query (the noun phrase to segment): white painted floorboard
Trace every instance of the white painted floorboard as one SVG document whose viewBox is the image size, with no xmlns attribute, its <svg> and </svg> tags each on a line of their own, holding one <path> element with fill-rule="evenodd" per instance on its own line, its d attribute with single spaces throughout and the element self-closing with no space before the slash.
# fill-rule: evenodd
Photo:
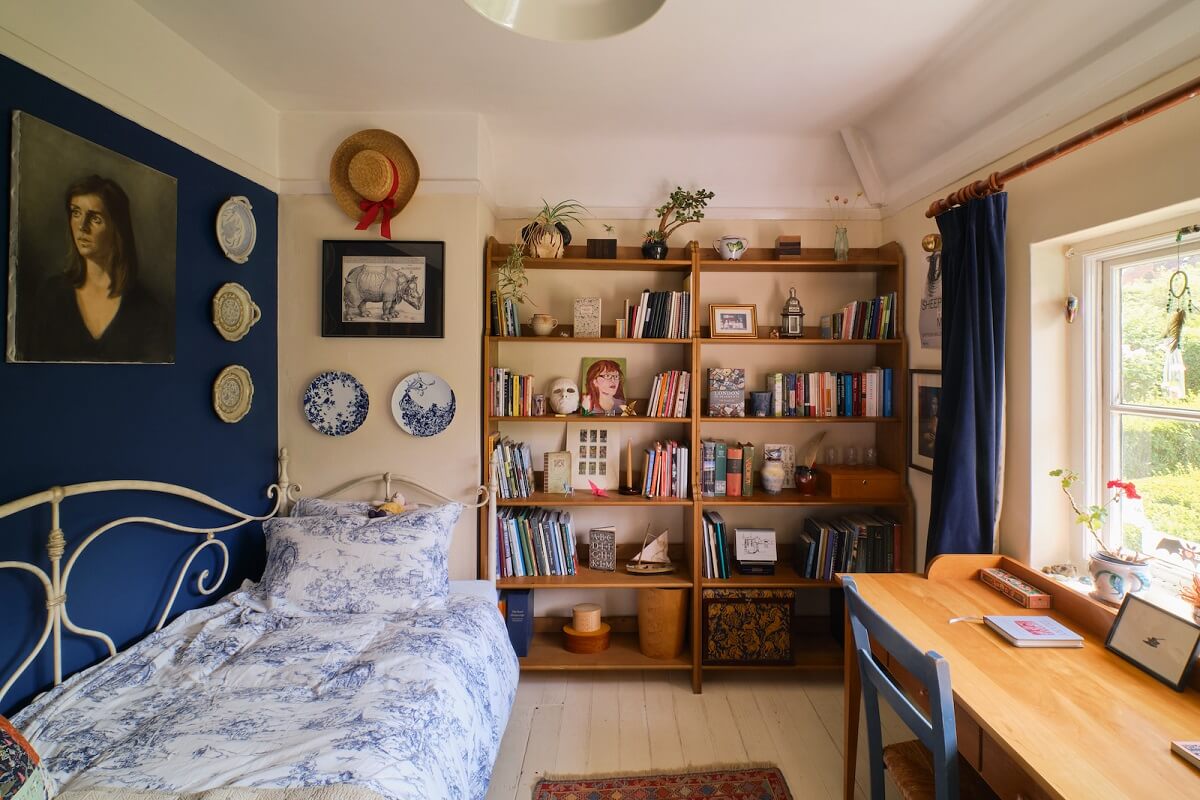
<svg viewBox="0 0 1200 800">
<path fill-rule="evenodd" d="M 502 742 L 487 800 L 529 800 L 533 786 L 543 775 L 618 773 L 626 771 L 667 770 L 726 763 L 769 762 L 780 767 L 796 800 L 836 800 L 841 797 L 842 757 L 842 686 L 840 678 L 791 675 L 784 673 L 728 673 L 706 676 L 702 695 L 693 695 L 687 673 L 614 672 L 562 677 L 547 673 L 523 673 L 512 715 Z M 866 800 L 868 783 L 865 729 L 859 745 L 857 798 Z M 904 736 L 904 727 L 892 714 L 884 714 L 884 740 L 891 741 Z"/>
</svg>

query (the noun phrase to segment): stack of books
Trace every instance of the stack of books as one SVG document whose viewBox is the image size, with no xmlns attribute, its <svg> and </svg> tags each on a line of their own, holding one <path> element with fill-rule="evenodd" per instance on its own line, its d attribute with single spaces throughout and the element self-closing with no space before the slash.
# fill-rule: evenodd
<svg viewBox="0 0 1200 800">
<path fill-rule="evenodd" d="M 727 549 L 727 530 L 723 519 L 717 511 L 703 511 L 703 518 L 704 531 L 702 561 L 702 577 L 709 578 L 730 578 L 730 573 L 729 561 Z"/>
<path fill-rule="evenodd" d="M 490 441 L 492 456 L 492 467 L 502 499 L 524 498 L 532 496 L 534 489 L 534 473 L 529 446 L 522 442 L 516 442 L 493 433 Z"/>
<path fill-rule="evenodd" d="M 489 374 L 488 390 L 489 416 L 533 416 L 534 376 L 516 374 L 505 368 L 491 368 Z"/>
<path fill-rule="evenodd" d="M 682 370 L 673 370 L 656 375 L 648 402 L 646 417 L 669 417 L 682 418 L 688 416 L 688 399 L 690 387 L 690 372 Z"/>
<path fill-rule="evenodd" d="M 701 445 L 702 449 L 701 492 L 704 497 L 728 497 L 752 496 L 754 489 L 754 468 L 756 447 L 751 443 L 729 443 L 718 440 L 702 440 Z"/>
<path fill-rule="evenodd" d="M 497 511 L 498 536 L 497 541 L 500 577 L 525 577 L 555 575 L 562 576 L 578 574 L 578 559 L 570 512 L 538 508 L 521 508 L 505 507 Z"/>
<path fill-rule="evenodd" d="M 781 235 L 776 238 L 776 257 L 781 260 L 798 259 L 802 256 L 801 241 L 801 236 L 797 235 Z"/>
<path fill-rule="evenodd" d="M 501 302 L 497 292 L 491 291 L 489 300 L 490 318 L 490 327 L 492 335 L 517 337 L 521 336 L 521 328 L 517 312 L 517 305 L 512 298 L 506 298 Z"/>
<path fill-rule="evenodd" d="M 880 340 L 897 338 L 896 327 L 896 293 L 892 292 L 870 300 L 854 301 L 848 304 L 839 312 L 821 317 L 820 337 L 826 339 L 859 339 Z"/>
<path fill-rule="evenodd" d="M 796 571 L 801 577 L 829 581 L 838 572 L 897 572 L 902 568 L 898 556 L 901 544 L 901 528 L 899 522 L 885 517 L 863 513 L 857 513 L 831 519 L 807 518 L 794 550 Z"/>
<path fill-rule="evenodd" d="M 772 417 L 827 417 L 842 416 L 889 417 L 893 415 L 893 369 L 879 367 L 859 372 L 782 373 L 767 374 L 765 390 L 772 394 Z"/>
<path fill-rule="evenodd" d="M 632 305 L 626 300 L 624 317 L 626 324 L 625 328 L 629 338 L 689 338 L 691 334 L 691 298 L 689 291 L 657 291 L 643 290 L 640 299 Z"/>
<path fill-rule="evenodd" d="M 648 497 L 673 497 L 683 499 L 688 498 L 689 480 L 689 459 L 687 446 L 674 441 L 656 442 L 650 447 L 646 447 L 643 465 L 643 478 L 642 495 Z"/>
</svg>

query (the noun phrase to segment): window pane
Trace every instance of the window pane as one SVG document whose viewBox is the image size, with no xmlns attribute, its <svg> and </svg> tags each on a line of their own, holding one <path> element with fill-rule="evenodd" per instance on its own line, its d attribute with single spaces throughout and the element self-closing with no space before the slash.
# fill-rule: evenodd
<svg viewBox="0 0 1200 800">
<path fill-rule="evenodd" d="M 1172 350 L 1165 337 L 1176 308 L 1189 302 L 1190 294 L 1184 291 L 1182 278 L 1175 278 L 1175 293 L 1183 296 L 1171 300 L 1171 277 L 1177 266 L 1175 255 L 1131 265 L 1118 269 L 1118 279 L 1121 329 L 1120 354 L 1120 402 L 1127 404 L 1200 410 L 1200 314 L 1189 314 L 1183 326 L 1179 349 Z M 1196 301 L 1200 306 L 1200 270 L 1195 270 L 1198 260 L 1195 251 L 1181 254 L 1178 264 L 1188 273 L 1197 271 Z M 1172 312 L 1166 311 L 1170 298 Z"/>
<path fill-rule="evenodd" d="M 1124 546 L 1154 554 L 1164 536 L 1176 537 L 1186 541 L 1200 542 L 1200 423 L 1162 419 L 1145 416 L 1127 414 L 1121 416 L 1120 445 L 1121 475 L 1111 478 L 1123 478 L 1134 483 L 1143 500 L 1119 503 L 1113 508 L 1112 522 L 1120 527 Z M 1104 497 L 1110 497 L 1113 490 L 1105 490 Z"/>
</svg>

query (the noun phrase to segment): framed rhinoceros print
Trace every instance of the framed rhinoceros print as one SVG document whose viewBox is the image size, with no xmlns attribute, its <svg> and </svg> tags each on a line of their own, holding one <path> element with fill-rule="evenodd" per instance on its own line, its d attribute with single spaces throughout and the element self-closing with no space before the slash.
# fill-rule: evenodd
<svg viewBox="0 0 1200 800">
<path fill-rule="evenodd" d="M 323 244 L 322 293 L 322 337 L 389 337 L 442 338 L 444 334 L 444 242 L 412 241 L 325 240 Z"/>
</svg>

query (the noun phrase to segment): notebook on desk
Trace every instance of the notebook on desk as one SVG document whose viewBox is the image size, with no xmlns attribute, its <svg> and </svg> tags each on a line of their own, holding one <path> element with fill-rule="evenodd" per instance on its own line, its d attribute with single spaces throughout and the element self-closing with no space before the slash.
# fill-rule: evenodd
<svg viewBox="0 0 1200 800">
<path fill-rule="evenodd" d="M 985 615 L 984 622 L 1011 644 L 1018 647 L 1083 647 L 1084 642 L 1081 636 L 1048 616 L 1019 616 Z"/>
</svg>

